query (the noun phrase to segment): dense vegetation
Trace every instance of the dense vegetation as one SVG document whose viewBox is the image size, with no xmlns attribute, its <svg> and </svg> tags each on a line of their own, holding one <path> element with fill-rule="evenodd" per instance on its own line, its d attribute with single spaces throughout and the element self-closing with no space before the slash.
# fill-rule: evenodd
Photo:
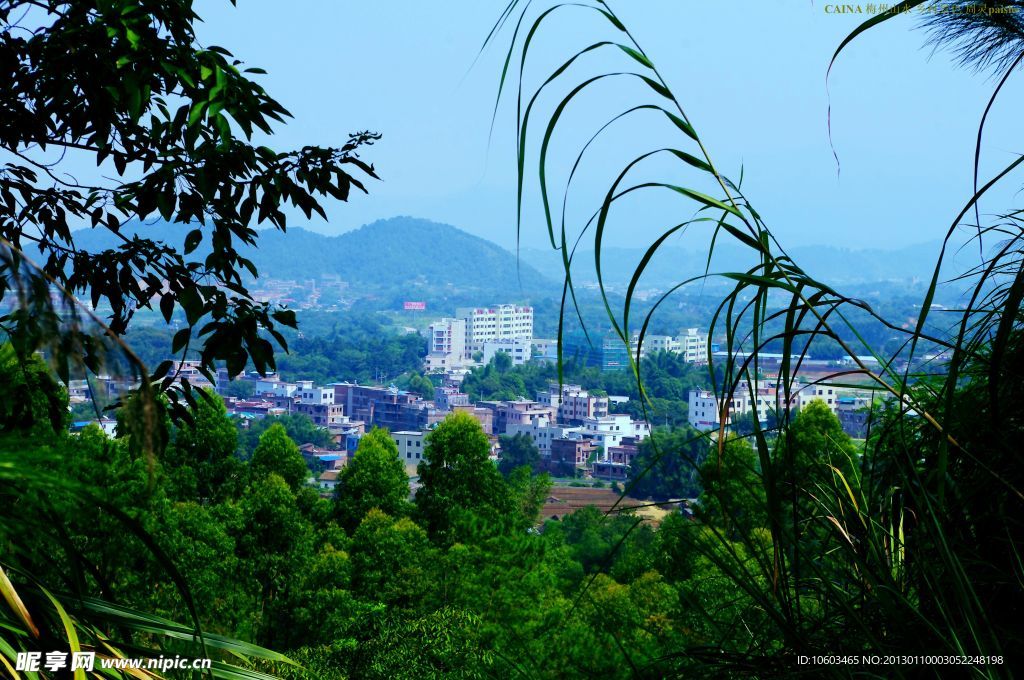
<svg viewBox="0 0 1024 680">
<path fill-rule="evenodd" d="M 619 676 L 629 667 L 646 676 L 681 673 L 698 661 L 673 655 L 683 645 L 719 634 L 719 625 L 688 604 L 695 596 L 737 613 L 753 605 L 753 595 L 737 594 L 713 561 L 704 560 L 692 544 L 706 540 L 705 529 L 731 533 L 764 526 L 765 517 L 746 497 L 757 471 L 752 449 L 741 440 L 728 445 L 726 463 L 741 472 L 711 478 L 711 495 L 696 508 L 704 525 L 672 513 L 658 529 L 625 512 L 608 517 L 589 507 L 531 531 L 550 484 L 522 467 L 500 471 L 488 458 L 489 444 L 478 423 L 467 415 L 451 416 L 428 436 L 419 489 L 410 503 L 410 486 L 393 441 L 380 430 L 365 436 L 333 493 L 325 497 L 306 483 L 309 472 L 280 421 L 263 428 L 249 463 L 239 458 L 237 433 L 217 398 L 198 402 L 192 424 L 170 427 L 167 448 L 157 460 L 149 459 L 125 437 L 110 440 L 92 425 L 79 435 L 66 435 L 49 414 L 62 398 L 56 384 L 44 381 L 31 387 L 33 408 L 30 419 L 4 423 L 6 442 L 27 432 L 47 437 L 62 476 L 104 486 L 106 508 L 93 508 L 73 497 L 21 498 L 22 510 L 62 526 L 70 540 L 28 556 L 25 566 L 43 582 L 62 583 L 76 563 L 90 568 L 64 587 L 97 592 L 119 604 L 171 618 L 188 617 L 187 602 L 168 581 L 166 555 L 188 586 L 206 633 L 235 636 L 283 651 L 306 666 L 308 678 L 457 676 L 486 677 L 525 674 L 531 677 Z M 800 455 L 808 459 L 803 475 L 820 476 L 821 439 L 843 436 L 825 408 L 815 419 L 798 417 Z M 778 637 L 771 620 L 758 621 L 758 646 L 769 652 Z M 706 442 L 687 445 L 709 470 L 717 466 Z M 155 547 L 122 530 L 123 516 L 144 530 Z M 261 670 L 298 676 L 299 670 L 264 663 Z M 681 435 L 658 440 L 665 451 L 684 441 Z"/>
<path fill-rule="evenodd" d="M 420 370 L 426 351 L 425 339 L 417 333 L 399 334 L 382 324 L 380 320 L 371 315 L 349 315 L 338 320 L 330 333 L 316 336 L 304 336 L 293 341 L 290 355 L 280 357 L 279 365 L 282 377 L 288 380 L 313 380 L 317 385 L 343 380 L 366 382 L 391 381 L 408 372 Z"/>
<path fill-rule="evenodd" d="M 694 598 L 704 620 L 722 626 L 707 638 L 682 641 L 677 656 L 701 660 L 717 672 L 870 674 L 876 669 L 794 666 L 794 656 L 804 654 L 947 654 L 964 660 L 983 678 L 1010 675 L 1008 654 L 1020 645 L 1020 628 L 1008 623 L 1024 606 L 1018 545 L 1024 532 L 1020 458 L 1010 453 L 1008 437 L 1020 437 L 1019 365 L 1024 272 L 1020 210 L 1004 207 L 986 218 L 978 202 L 1024 163 L 1018 156 L 989 178 L 980 175 L 986 116 L 1024 56 L 1021 5 L 1015 1 L 937 3 L 915 0 L 881 7 L 838 45 L 833 61 L 864 32 L 914 10 L 936 46 L 951 48 L 964 63 L 1001 76 L 977 131 L 973 191 L 942 231 L 942 249 L 913 316 L 889 318 L 872 304 L 806 268 L 779 242 L 754 200 L 740 168 L 734 174 L 719 167 L 678 94 L 607 2 L 599 1 L 543 6 L 512 0 L 498 21 L 491 39 L 508 25 L 512 34 L 498 96 L 515 99 L 520 219 L 530 192 L 538 192 L 548 238 L 562 259 L 565 276 L 562 321 L 575 317 L 577 282 L 571 278 L 578 245 L 589 239 L 606 323 L 624 344 L 635 330 L 648 330 L 658 306 L 642 308 L 635 293 L 647 266 L 674 234 L 703 230 L 709 238 L 708 263 L 734 248 L 746 251 L 745 266 L 718 274 L 705 267 L 678 272 L 678 286 L 713 280 L 724 286 L 709 329 L 728 353 L 712 386 L 725 412 L 742 383 L 764 379 L 763 351 L 778 351 L 785 357 L 770 373 L 787 398 L 801 361 L 823 344 L 852 357 L 852 366 L 835 374 L 868 380 L 887 404 L 862 450 L 853 446 L 824 406 L 781 412 L 771 432 L 752 419 L 752 434 L 743 440 L 721 436 L 699 468 L 703 491 L 688 549 L 698 563 L 705 561 L 737 597 L 724 602 L 708 592 Z M 606 239 L 611 230 L 631 230 L 633 213 L 621 204 L 661 194 L 681 205 L 663 216 L 664 229 L 636 266 L 624 299 L 606 286 Z M 638 102 L 586 107 L 596 133 L 567 154 L 553 152 L 571 126 L 563 115 L 598 87 L 629 81 Z M 549 77 L 533 81 L 538 59 L 551 58 L 546 44 L 555 15 L 595 19 L 600 36 L 556 43 L 565 55 L 543 68 Z M 594 173 L 606 188 L 603 197 L 577 212 L 570 209 L 579 192 L 573 178 Z M 947 282 L 950 254 L 965 244 L 978 254 L 978 263 Z M 621 152 L 621 162 L 597 161 L 587 152 L 596 140 Z M 883 672 L 912 675 L 942 670 L 927 661 L 907 667 L 887 666 Z M 954 315 L 936 314 L 938 295 L 963 295 Z M 642 141 L 634 134 L 639 125 L 657 132 Z M 941 367 L 926 357 L 938 349 L 945 358 Z M 553 171 L 557 167 L 573 167 L 567 178 Z M 536 185 L 523 188 L 532 173 Z"/>
</svg>

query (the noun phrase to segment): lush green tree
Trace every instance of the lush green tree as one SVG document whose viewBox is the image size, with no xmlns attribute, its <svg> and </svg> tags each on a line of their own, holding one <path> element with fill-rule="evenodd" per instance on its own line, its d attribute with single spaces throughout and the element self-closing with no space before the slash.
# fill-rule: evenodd
<svg viewBox="0 0 1024 680">
<path fill-rule="evenodd" d="M 410 494 L 409 481 L 404 465 L 399 458 L 397 446 L 386 430 L 375 428 L 361 438 L 353 459 L 341 470 L 335 490 L 334 501 L 335 515 L 342 526 L 351 532 L 357 528 L 369 510 L 376 508 L 392 517 L 401 517 L 407 515 L 412 507 L 408 499 Z"/>
<path fill-rule="evenodd" d="M 406 617 L 392 614 L 370 618 L 360 637 L 358 646 L 342 660 L 352 677 L 382 680 L 399 677 L 479 679 L 495 677 L 495 660 L 480 630 L 481 617 L 466 610 L 445 606 L 420 616 Z"/>
<path fill-rule="evenodd" d="M 833 532 L 833 526 L 824 518 L 828 515 L 836 515 L 843 506 L 853 503 L 860 490 L 860 456 L 850 437 L 844 432 L 838 419 L 824 401 L 816 399 L 803 407 L 780 436 L 772 461 L 774 484 L 779 500 L 779 524 L 795 542 L 808 541 L 807 552 L 815 551 Z"/>
<path fill-rule="evenodd" d="M 273 639 L 275 626 L 269 615 L 274 609 L 279 598 L 286 598 L 289 591 L 297 582 L 303 569 L 313 554 L 313 529 L 296 506 L 294 493 L 288 482 L 275 472 L 271 471 L 264 476 L 258 476 L 246 491 L 237 508 L 228 521 L 237 542 L 237 553 L 242 560 L 245 568 L 243 575 L 250 575 L 258 587 L 252 634 L 265 643 Z"/>
<path fill-rule="evenodd" d="M 484 399 L 511 400 L 527 396 L 530 390 L 527 386 L 527 377 L 533 373 L 521 367 L 511 367 L 511 362 L 503 368 L 498 368 L 499 356 L 505 354 L 498 351 L 489 363 L 482 367 L 474 368 L 464 380 L 461 387 L 473 401 Z M 544 378 L 536 384 L 545 385 L 548 379 Z M 541 369 L 549 373 L 549 369 Z"/>
<path fill-rule="evenodd" d="M 294 493 L 310 476 L 309 470 L 296 444 L 289 438 L 286 429 L 280 424 L 274 424 L 261 435 L 250 464 L 253 476 L 257 478 L 264 478 L 273 474 L 279 475 L 288 485 Z"/>
<path fill-rule="evenodd" d="M 700 478 L 704 488 L 700 496 L 696 514 L 704 522 L 714 525 L 734 539 L 750 535 L 755 528 L 768 527 L 767 502 L 757 454 L 746 439 L 732 438 L 727 440 L 721 450 L 714 444 L 700 468 Z"/>
<path fill-rule="evenodd" d="M 270 416 L 249 421 L 247 427 L 242 427 L 243 422 L 237 419 L 239 448 L 244 457 L 250 458 L 258 445 L 260 436 L 275 424 L 283 425 L 290 439 L 299 445 L 311 443 L 320 448 L 331 448 L 335 446 L 327 429 L 316 426 L 310 418 L 303 414 L 288 414 L 279 416 Z"/>
<path fill-rule="evenodd" d="M 504 476 L 508 477 L 514 469 L 524 466 L 532 470 L 540 463 L 540 453 L 532 438 L 522 432 L 515 435 L 501 435 L 498 440 L 501 448 L 498 469 Z"/>
<path fill-rule="evenodd" d="M 757 603 L 764 602 L 763 593 L 773 587 L 761 565 L 771 564 L 772 542 L 768 529 L 755 529 L 740 542 L 724 539 L 721 530 L 674 512 L 663 520 L 657 534 L 654 553 L 656 571 L 677 589 L 677 600 L 683 605 L 673 618 L 673 623 L 678 629 L 687 631 L 688 640 L 677 642 L 674 646 L 700 644 L 699 640 L 716 639 L 715 648 L 725 653 L 748 644 L 730 632 L 737 624 L 758 637 L 756 644 L 767 651 L 777 651 L 782 634 L 764 608 Z M 707 667 L 698 661 L 684 664 L 677 672 L 687 676 Z"/>
<path fill-rule="evenodd" d="M 640 518 L 627 513 L 605 514 L 595 506 L 587 506 L 568 514 L 560 522 L 548 522 L 544 533 L 551 532 L 550 540 L 560 541 L 569 546 L 572 555 L 587 573 L 602 571 L 612 574 L 617 580 L 628 581 L 638 576 L 650 568 L 653 558 L 652 544 L 654 534 L 650 527 L 642 523 Z"/>
<path fill-rule="evenodd" d="M 427 591 L 434 587 L 436 562 L 435 549 L 431 545 L 426 532 L 408 518 L 394 518 L 377 509 L 372 509 L 360 523 L 353 536 L 350 549 L 352 564 L 352 588 L 362 598 L 400 608 L 411 608 L 419 604 Z"/>
<path fill-rule="evenodd" d="M 40 555 L 46 565 L 37 565 L 32 571 L 45 581 L 56 578 L 78 558 L 91 565 L 92 574 L 100 591 L 108 596 L 140 606 L 144 604 L 147 588 L 135 593 L 145 580 L 140 573 L 155 559 L 120 518 L 110 513 L 109 508 L 127 515 L 150 529 L 155 528 L 154 515 L 164 497 L 159 464 L 132 447 L 123 439 L 110 439 L 97 425 L 89 425 L 78 435 L 65 438 L 57 446 L 60 464 L 48 473 L 66 476 L 85 489 L 102 489 L 96 500 L 107 507 L 99 507 L 97 502 L 74 493 L 40 497 L 34 508 L 22 508 L 23 512 L 58 518 L 64 536 L 74 536 L 74 544 L 64 543 L 62 549 L 65 554 L 56 558 L 45 550 Z M 31 455 L 45 453 L 37 449 Z"/>
<path fill-rule="evenodd" d="M 494 674 L 503 677 L 515 675 L 561 677 L 571 676 L 573 672 L 565 672 L 565 665 L 553 660 L 564 656 L 564 648 L 552 648 L 552 638 L 564 623 L 584 574 L 564 545 L 547 539 L 547 534 L 522 531 L 498 534 L 482 531 L 465 542 L 452 545 L 444 554 L 438 578 L 441 605 L 454 606 L 478 615 L 480 619 L 477 629 L 488 650 L 493 650 L 496 667 Z"/>
<path fill-rule="evenodd" d="M 581 675 L 592 677 L 613 677 L 622 675 L 624 668 L 644 669 L 642 674 L 653 678 L 675 675 L 669 671 L 671 660 L 666 658 L 665 650 L 677 648 L 682 640 L 673 622 L 680 618 L 681 605 L 674 589 L 656 571 L 641 574 L 633 583 L 624 584 L 603 573 L 596 574 L 584 598 L 580 601 L 578 615 L 568 622 L 555 644 L 563 644 L 572 655 L 564 661 L 576 667 Z"/>
<path fill-rule="evenodd" d="M 331 542 L 320 545 L 316 553 L 300 567 L 288 589 L 273 611 L 272 643 L 281 649 L 316 648 L 337 648 L 345 646 L 357 622 L 362 621 L 380 606 L 375 602 L 358 600 L 351 588 L 352 564 L 347 540 L 342 544 Z"/>
<path fill-rule="evenodd" d="M 701 490 L 696 467 L 704 460 L 708 446 L 706 437 L 689 426 L 669 431 L 656 429 L 651 436 L 640 443 L 638 455 L 634 457 L 629 466 L 627 487 L 631 496 L 664 500 L 696 497 Z"/>
<path fill-rule="evenodd" d="M 248 627 L 255 595 L 250 583 L 238 577 L 247 571 L 247 565 L 236 553 L 236 540 L 219 515 L 220 507 L 201 505 L 195 502 L 172 502 L 168 499 L 154 506 L 152 527 L 164 552 L 173 558 L 175 567 L 181 573 L 200 612 L 207 631 L 221 634 L 234 635 Z M 151 586 L 167 582 L 166 565 L 152 560 L 133 588 L 141 595 L 139 606 L 176 620 L 187 620 L 188 612 L 179 592 L 172 588 Z M 107 533 L 104 540 L 117 542 L 113 535 Z M 138 547 L 124 552 L 138 554 Z"/>
<path fill-rule="evenodd" d="M 429 400 L 434 399 L 434 391 L 435 387 L 429 378 L 418 372 L 413 372 L 405 379 L 403 388 L 408 391 L 417 394 L 423 398 Z"/>
<path fill-rule="evenodd" d="M 0 435 L 16 434 L 23 437 L 51 440 L 65 431 L 68 419 L 67 391 L 55 381 L 48 366 L 36 354 L 20 358 L 11 342 L 0 346 L 0 383 L 3 387 L 0 397 Z"/>
<path fill-rule="evenodd" d="M 434 537 L 443 543 L 457 540 L 460 529 L 464 529 L 467 523 L 477 520 L 494 527 L 502 526 L 516 514 L 516 499 L 495 466 L 489 458 L 490 444 L 478 421 L 466 413 L 459 412 L 450 415 L 427 435 L 424 460 L 417 466 L 421 485 L 415 497 L 418 518 Z"/>
<path fill-rule="evenodd" d="M 780 438 L 778 450 L 773 457 L 777 468 L 776 477 L 784 483 L 795 483 L 810 491 L 813 484 L 823 483 L 832 488 L 834 470 L 838 470 L 848 485 L 855 489 L 858 485 L 859 454 L 850 437 L 843 430 L 838 418 L 824 401 L 816 398 L 802 408 Z"/>
<path fill-rule="evenodd" d="M 244 399 L 254 396 L 255 391 L 255 384 L 253 381 L 244 379 L 237 379 L 231 381 L 224 386 L 222 391 L 223 396 Z"/>
<path fill-rule="evenodd" d="M 332 326 L 317 334 L 307 333 L 290 341 L 290 353 L 280 358 L 280 374 L 286 379 L 309 379 L 321 384 L 339 380 L 375 381 L 382 378 L 393 380 L 404 374 L 417 373 L 421 370 L 426 347 L 423 337 L 417 333 L 400 333 L 383 323 L 379 315 L 352 311 L 340 316 L 332 315 Z"/>
<path fill-rule="evenodd" d="M 506 478 L 509 487 L 517 501 L 518 511 L 522 526 L 526 528 L 536 525 L 541 511 L 549 495 L 552 485 L 550 477 L 547 473 L 536 475 L 526 466 L 520 466 L 512 471 Z"/>
<path fill-rule="evenodd" d="M 510 354 L 504 351 L 499 351 L 494 354 L 493 363 L 496 371 L 500 374 L 507 373 L 512 367 L 512 359 Z"/>
<path fill-rule="evenodd" d="M 193 500 L 203 504 L 225 497 L 237 496 L 244 486 L 244 465 L 237 456 L 238 440 L 236 428 L 227 415 L 226 407 L 220 396 L 210 393 L 199 399 L 191 411 L 191 422 L 182 424 L 174 430 L 172 441 L 163 454 L 162 460 L 168 479 L 169 493 L 178 500 Z"/>
</svg>

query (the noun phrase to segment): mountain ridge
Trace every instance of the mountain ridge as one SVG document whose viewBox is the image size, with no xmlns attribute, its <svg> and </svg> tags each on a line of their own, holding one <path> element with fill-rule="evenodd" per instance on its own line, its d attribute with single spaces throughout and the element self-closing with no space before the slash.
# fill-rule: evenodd
<svg viewBox="0 0 1024 680">
<path fill-rule="evenodd" d="M 373 222 L 337 235 L 327 235 L 300 227 L 290 227 L 285 233 L 274 229 L 260 230 L 256 248 L 239 248 L 242 254 L 253 261 L 261 278 L 294 279 L 317 279 L 325 275 L 336 275 L 353 286 L 368 292 L 399 287 L 455 290 L 462 293 L 479 291 L 502 297 L 553 293 L 558 285 L 499 245 L 450 225 L 414 217 L 399 216 Z M 127 235 L 137 234 L 181 248 L 186 235 L 195 225 L 157 223 L 127 225 L 121 232 Z M 88 252 L 116 247 L 120 240 L 103 228 L 75 230 L 76 245 Z M 210 248 L 205 234 L 196 254 L 201 258 Z"/>
</svg>

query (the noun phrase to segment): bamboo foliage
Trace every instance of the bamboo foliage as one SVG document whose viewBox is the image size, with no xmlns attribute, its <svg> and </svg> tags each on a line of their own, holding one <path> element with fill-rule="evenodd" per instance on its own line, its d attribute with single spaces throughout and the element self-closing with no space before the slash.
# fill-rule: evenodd
<svg viewBox="0 0 1024 680">
<path fill-rule="evenodd" d="M 513 100 L 516 113 L 517 235 L 521 233 L 527 182 L 534 177 L 549 243 L 561 256 L 565 275 L 559 329 L 559 365 L 566 319 L 575 313 L 582 325 L 571 268 L 579 245 L 588 238 L 594 247 L 594 267 L 609 326 L 627 347 L 636 328 L 641 345 L 655 311 L 680 287 L 716 277 L 732 284 L 714 312 L 707 338 L 722 337 L 728 356 L 716 374 L 709 348 L 709 379 L 721 408 L 717 455 L 724 455 L 730 406 L 741 384 L 765 383 L 757 352 L 781 342 L 783 358 L 773 380 L 787 406 L 812 342 L 828 339 L 839 344 L 855 366 L 828 379 L 866 378 L 886 404 L 860 460 L 834 460 L 826 467 L 827 484 L 789 479 L 794 468 L 790 409 L 782 408 L 778 432 L 766 432 L 758 423 L 767 415 L 754 399 L 753 435 L 770 534 L 767 547 L 754 536 L 741 536 L 742 553 L 712 526 L 716 544 L 696 543 L 771 625 L 770 639 L 722 640 L 716 663 L 824 648 L 826 634 L 852 630 L 872 650 L 899 646 L 898 621 L 909 621 L 928 638 L 929 647 L 952 653 L 1001 654 L 1002 646 L 971 576 L 973 556 L 961 549 L 950 516 L 969 491 L 956 470 L 973 469 L 1012 498 L 1022 498 L 1015 476 L 983 463 L 984 453 L 960 441 L 962 426 L 955 415 L 968 367 L 985 366 L 992 428 L 1004 427 L 1020 410 L 997 406 L 1024 295 L 1019 212 L 1008 212 L 995 226 L 977 228 L 982 265 L 964 275 L 970 300 L 951 334 L 936 333 L 928 326 L 941 271 L 954 236 L 991 188 L 1005 181 L 1024 160 L 1020 157 L 976 187 L 945 231 L 944 244 L 914 327 L 907 329 L 879 315 L 869 305 L 808 274 L 783 248 L 742 188 L 718 167 L 686 108 L 626 26 L 604 0 L 543 5 L 510 0 L 484 44 L 493 43 L 503 30 L 511 29 L 494 111 L 505 97 Z M 616 224 L 616 208 L 622 197 L 642 198 L 659 193 L 674 195 L 682 204 L 642 257 L 631 278 L 621 308 L 614 307 L 604 280 L 602 254 L 607 236 Z M 666 143 L 638 150 L 622 165 L 583 224 L 574 224 L 567 207 L 574 180 L 588 165 L 588 153 L 597 139 L 611 136 L 613 123 L 650 127 L 652 117 L 664 121 Z M 698 229 L 711 233 L 706 267 L 664 293 L 641 320 L 631 314 L 634 295 L 648 265 L 668 240 Z M 596 131 L 574 154 L 558 159 L 552 150 L 583 96 L 601 83 L 639 83 L 641 99 L 596 121 Z M 596 16 L 605 33 L 556 64 L 533 89 L 527 82 L 534 47 L 552 36 L 544 30 L 555 16 Z M 905 338 L 898 356 L 885 356 L 867 344 L 850 317 L 855 309 Z M 746 249 L 755 264 L 745 271 L 711 272 L 714 253 L 727 241 Z M 924 380 L 911 369 L 924 346 L 951 355 L 944 376 Z M 923 3 L 904 2 L 860 25 L 838 47 L 832 61 L 861 34 Z M 1007 68 L 992 101 L 1019 60 L 1011 35 L 990 58 L 963 58 Z M 636 178 L 656 158 L 661 176 L 688 177 L 687 183 Z M 965 40 L 963 22 L 954 26 L 930 24 L 933 35 Z M 570 168 L 559 203 L 551 177 L 555 163 Z M 606 71 L 589 72 L 583 62 L 597 53 L 616 63 Z M 639 346 L 630 356 L 630 367 L 643 395 Z M 980 244 L 983 235 L 1005 239 L 993 255 Z M 912 544 L 939 564 L 936 571 L 908 548 Z M 679 657 L 707 659 L 696 644 Z M 859 357 L 872 356 L 881 368 L 875 370 Z M 982 675 L 1000 675 L 990 667 Z"/>
</svg>

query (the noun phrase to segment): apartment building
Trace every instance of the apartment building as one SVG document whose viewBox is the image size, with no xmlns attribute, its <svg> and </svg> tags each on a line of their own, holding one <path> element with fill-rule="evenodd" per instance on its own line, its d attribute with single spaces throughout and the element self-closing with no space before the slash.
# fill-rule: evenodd
<svg viewBox="0 0 1024 680">
<path fill-rule="evenodd" d="M 300 401 L 296 401 L 292 406 L 292 412 L 298 414 L 304 415 L 310 419 L 314 424 L 320 427 L 329 428 L 332 426 L 339 426 L 347 423 L 343 406 L 339 404 L 327 403 L 309 403 Z"/>
<path fill-rule="evenodd" d="M 458 387 L 448 385 L 446 386 L 435 387 L 434 394 L 434 402 L 436 407 L 440 410 L 445 411 L 449 411 L 456 407 L 470 406 L 468 395 L 460 391 Z"/>
<path fill-rule="evenodd" d="M 531 340 L 524 338 L 518 338 L 514 339 L 489 341 L 483 343 L 482 348 L 483 357 L 482 361 L 485 365 L 490 362 L 498 352 L 503 352 L 509 355 L 513 366 L 518 366 L 526 364 L 532 358 L 532 344 Z"/>
<path fill-rule="evenodd" d="M 556 439 L 551 444 L 551 456 L 544 466 L 548 471 L 557 476 L 574 476 L 577 469 L 586 465 L 595 450 L 595 446 L 592 441 L 585 439 Z"/>
<path fill-rule="evenodd" d="M 429 402 L 425 402 L 416 395 L 392 387 L 358 385 L 354 383 L 342 382 L 331 385 L 335 391 L 335 402 L 344 407 L 344 412 L 349 418 L 394 431 L 422 430 L 441 420 L 444 416 Z"/>
<path fill-rule="evenodd" d="M 422 460 L 425 444 L 425 432 L 416 430 L 410 430 L 406 431 L 395 431 L 390 434 L 391 438 L 395 443 L 398 448 L 398 454 L 399 458 L 407 468 L 416 466 Z"/>
<path fill-rule="evenodd" d="M 444 318 L 431 324 L 428 333 L 428 353 L 425 360 L 426 370 L 433 372 L 442 372 L 463 365 L 469 357 L 466 348 L 467 328 L 466 319 Z"/>
<path fill-rule="evenodd" d="M 596 478 L 618 481 L 625 481 L 629 475 L 629 470 L 634 458 L 639 454 L 639 440 L 629 437 L 624 437 L 618 446 L 608 448 L 604 457 L 593 462 L 591 466 L 592 475 Z"/>
<path fill-rule="evenodd" d="M 686 331 L 675 339 L 679 349 L 677 350 L 682 354 L 685 361 L 691 363 L 706 364 L 708 360 L 708 342 L 707 335 L 701 332 L 699 328 L 688 328 Z"/>
<path fill-rule="evenodd" d="M 318 387 L 313 384 L 313 381 L 305 380 L 301 380 L 296 382 L 296 389 L 292 394 L 300 404 L 320 404 L 322 405 L 335 404 L 335 391 L 333 387 Z"/>
<path fill-rule="evenodd" d="M 598 448 L 604 450 L 603 460 L 607 455 L 608 448 L 619 447 L 624 439 L 628 438 L 638 442 L 650 435 L 650 429 L 647 423 L 640 421 L 633 421 L 628 414 L 609 414 L 598 417 L 590 417 L 582 419 L 581 432 L 582 437 L 592 440 Z"/>
<path fill-rule="evenodd" d="M 788 394 L 772 382 L 757 383 L 753 388 L 745 381 L 739 384 L 727 404 L 726 426 L 731 425 L 734 416 L 749 413 L 756 407 L 759 418 L 764 423 L 770 411 L 800 410 L 813 401 L 821 401 L 834 413 L 859 411 L 871 403 L 870 391 L 818 383 L 806 383 L 796 382 L 791 386 Z M 701 430 L 714 430 L 720 428 L 723 408 L 714 392 L 702 388 L 688 392 L 688 421 L 691 426 Z M 852 416 L 846 416 L 851 428 L 863 427 L 863 421 Z M 847 431 L 856 437 L 857 431 Z"/>
<path fill-rule="evenodd" d="M 541 405 L 556 409 L 556 418 L 559 423 L 578 425 L 586 418 L 598 418 L 608 414 L 608 397 L 592 395 L 580 385 L 562 385 L 560 389 L 558 384 L 552 382 L 547 389 L 538 393 L 537 400 Z"/>
<path fill-rule="evenodd" d="M 542 459 L 550 459 L 552 443 L 558 439 L 567 439 L 580 438 L 582 428 L 565 425 L 559 425 L 548 419 L 539 419 L 539 420 L 527 423 L 516 423 L 508 425 L 506 433 L 509 437 L 521 434 L 528 436 L 537 448 Z"/>
<path fill-rule="evenodd" d="M 643 339 L 643 343 L 640 347 L 640 354 L 642 358 L 655 353 L 663 351 L 677 353 L 681 351 L 680 340 L 672 336 L 664 335 L 645 335 Z M 638 332 L 631 339 L 631 351 L 635 356 L 640 340 Z"/>
<path fill-rule="evenodd" d="M 662 351 L 680 354 L 687 363 L 707 363 L 707 353 L 708 349 L 707 336 L 698 328 L 688 328 L 678 336 L 658 335 L 645 335 L 640 350 L 641 358 Z M 639 342 L 639 333 L 632 335 L 631 342 L 631 350 L 635 356 Z"/>
<path fill-rule="evenodd" d="M 552 406 L 536 401 L 521 399 L 512 401 L 480 401 L 476 406 L 493 411 L 493 433 L 497 435 L 506 434 L 510 425 L 535 423 L 542 420 L 550 422 L 555 419 L 555 410 Z"/>
<path fill-rule="evenodd" d="M 596 367 L 603 371 L 619 371 L 626 370 L 630 365 L 630 349 L 617 334 L 611 333 L 602 336 L 598 335 L 589 337 L 582 332 L 577 331 L 569 334 L 563 338 L 563 359 L 569 361 L 575 361 L 587 366 Z"/>
<path fill-rule="evenodd" d="M 763 383 L 752 389 L 749 383 L 743 381 L 737 387 L 728 403 L 725 424 L 730 425 L 734 416 L 751 412 L 755 405 L 760 419 L 764 421 L 770 411 L 778 408 L 778 396 L 774 384 Z M 703 389 L 695 389 L 688 392 L 688 421 L 691 426 L 700 430 L 715 430 L 720 428 L 723 409 L 715 392 Z"/>
<path fill-rule="evenodd" d="M 532 307 L 509 304 L 501 304 L 488 307 L 460 308 L 457 312 L 457 317 L 464 320 L 466 325 L 466 352 L 470 354 L 477 351 L 484 351 L 484 343 L 520 339 L 532 340 L 533 334 L 534 311 Z"/>
</svg>

